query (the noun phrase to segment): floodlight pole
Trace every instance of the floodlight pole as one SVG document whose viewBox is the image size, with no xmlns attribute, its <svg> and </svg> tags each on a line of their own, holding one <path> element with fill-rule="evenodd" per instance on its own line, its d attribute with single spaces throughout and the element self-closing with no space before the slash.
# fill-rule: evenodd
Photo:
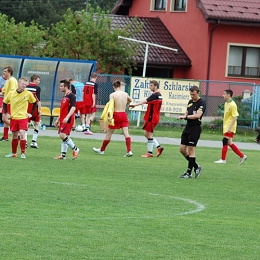
<svg viewBox="0 0 260 260">
<path fill-rule="evenodd" d="M 172 48 L 165 46 L 152 43 L 151 43 L 144 41 L 138 40 L 131 38 L 124 37 L 120 36 L 118 36 L 118 39 L 122 39 L 139 43 L 144 44 L 146 45 L 144 61 L 142 77 L 144 78 L 146 74 L 147 61 L 149 46 L 154 46 L 156 47 L 165 49 L 173 51 L 177 53 L 178 51 L 178 49 Z M 138 111 L 137 126 L 138 128 L 140 124 L 140 111 Z"/>
</svg>

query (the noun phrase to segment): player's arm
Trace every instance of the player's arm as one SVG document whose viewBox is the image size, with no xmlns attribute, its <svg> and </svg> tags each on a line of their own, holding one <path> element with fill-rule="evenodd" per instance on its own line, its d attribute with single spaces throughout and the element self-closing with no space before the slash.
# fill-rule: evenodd
<svg viewBox="0 0 260 260">
<path fill-rule="evenodd" d="M 3 109 L 4 109 L 6 116 L 8 114 L 7 111 L 8 111 L 7 106 L 8 103 L 9 105 L 10 101 L 10 96 L 11 94 L 10 91 L 8 95 L 7 93 L 7 97 L 6 95 L 3 101 Z"/>
<path fill-rule="evenodd" d="M 83 89 L 83 100 L 84 104 L 85 104 L 87 100 L 86 99 L 86 94 L 87 86 L 85 85 Z"/>
<path fill-rule="evenodd" d="M 182 115 L 177 118 L 178 120 L 182 119 L 187 120 L 188 112 L 187 110 L 186 113 L 183 115 Z"/>
<path fill-rule="evenodd" d="M 10 114 L 6 111 L 8 111 L 7 107 L 7 103 L 3 102 L 3 110 L 5 111 L 5 115 L 9 115 Z"/>
<path fill-rule="evenodd" d="M 76 89 L 74 85 L 71 85 L 71 89 L 72 93 L 76 95 Z"/>
<path fill-rule="evenodd" d="M 71 107 L 68 114 L 67 115 L 63 120 L 63 123 L 67 123 L 69 119 L 72 115 L 74 115 L 76 108 L 76 97 L 73 93 L 71 96 L 70 94 L 70 101 Z"/>
<path fill-rule="evenodd" d="M 93 93 L 92 96 L 92 103 L 93 101 L 92 106 L 93 108 L 96 104 L 96 94 Z"/>
<path fill-rule="evenodd" d="M 185 120 L 189 120 L 187 119 L 191 120 L 195 120 L 198 119 L 203 115 L 203 111 L 201 110 L 197 110 L 195 114 L 189 115 L 186 114 Z"/>
<path fill-rule="evenodd" d="M 232 132 L 232 129 L 234 125 L 238 118 L 237 115 L 235 118 L 234 116 L 229 126 L 228 131 L 228 132 Z"/>
<path fill-rule="evenodd" d="M 2 92 L 1 92 L 3 95 L 4 96 L 6 92 L 6 90 L 8 86 L 7 87 L 8 81 L 9 80 L 7 80 L 4 85 L 2 89 Z"/>
<path fill-rule="evenodd" d="M 188 109 L 187 109 L 184 115 L 179 116 L 177 119 L 179 120 L 183 119 L 187 120 L 188 113 Z M 189 104 L 191 102 L 188 102 L 188 106 Z"/>
<path fill-rule="evenodd" d="M 93 92 L 92 96 L 93 106 L 92 104 L 93 108 L 96 104 L 96 98 L 98 91 L 98 86 L 96 82 L 94 85 L 94 94 Z"/>
<path fill-rule="evenodd" d="M 131 103 L 132 101 L 131 97 L 128 95 L 127 98 L 127 104 Z"/>
<path fill-rule="evenodd" d="M 59 126 L 59 123 L 60 117 L 59 115 L 54 123 L 54 126 L 57 127 Z"/>
<path fill-rule="evenodd" d="M 32 116 L 37 108 L 37 104 L 36 100 L 33 104 L 33 105 L 32 109 L 30 113 L 27 113 L 27 117 L 29 118 L 32 117 Z"/>
<path fill-rule="evenodd" d="M 135 104 L 131 104 L 130 103 L 129 108 L 133 108 L 137 106 L 142 105 L 147 103 L 147 100 L 143 100 Z"/>
<path fill-rule="evenodd" d="M 76 107 L 74 106 L 73 105 L 70 109 L 70 110 L 66 117 L 64 118 L 63 123 L 67 123 L 70 117 L 75 113 Z"/>
<path fill-rule="evenodd" d="M 41 115 L 41 101 L 39 101 L 37 102 L 38 110 L 38 114 Z"/>
<path fill-rule="evenodd" d="M 40 116 L 41 114 L 41 104 L 40 97 L 41 91 L 40 87 L 38 87 L 36 93 L 36 94 L 38 101 L 37 99 L 38 112 Z"/>
</svg>

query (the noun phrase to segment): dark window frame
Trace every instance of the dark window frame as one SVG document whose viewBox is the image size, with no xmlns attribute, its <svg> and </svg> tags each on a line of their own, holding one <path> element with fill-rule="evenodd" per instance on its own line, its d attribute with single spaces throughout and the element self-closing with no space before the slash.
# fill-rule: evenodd
<svg viewBox="0 0 260 260">
<path fill-rule="evenodd" d="M 165 11 L 167 6 L 167 0 L 155 0 L 154 3 L 154 10 L 156 10 Z"/>
<path fill-rule="evenodd" d="M 229 59 L 230 57 L 231 48 L 234 47 L 242 48 L 242 57 L 241 64 L 236 64 L 240 66 L 241 66 L 241 73 L 239 74 L 235 74 L 229 73 L 229 69 L 230 65 L 228 63 L 227 65 L 228 69 L 227 74 L 228 77 L 235 77 L 252 78 L 260 78 L 260 67 L 259 70 L 258 75 L 259 76 L 255 75 L 246 74 L 246 66 L 247 50 L 250 48 L 252 48 L 260 50 L 260 47 L 241 46 L 232 45 L 230 45 L 229 48 Z"/>
<path fill-rule="evenodd" d="M 181 1 L 181 6 L 183 7 L 179 8 L 177 5 L 177 2 L 179 1 L 175 0 L 174 1 L 173 11 L 184 11 L 182 12 L 186 11 L 187 3 L 188 0 L 178 0 Z"/>
</svg>

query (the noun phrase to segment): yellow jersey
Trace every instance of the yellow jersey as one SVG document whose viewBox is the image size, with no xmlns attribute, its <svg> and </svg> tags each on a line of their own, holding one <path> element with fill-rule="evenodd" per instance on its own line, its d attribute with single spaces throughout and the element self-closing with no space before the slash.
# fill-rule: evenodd
<svg viewBox="0 0 260 260">
<path fill-rule="evenodd" d="M 230 101 L 225 103 L 224 106 L 224 111 L 223 128 L 223 133 L 224 133 L 228 132 L 229 126 L 230 126 L 232 121 L 234 117 L 238 117 L 239 115 L 237 108 L 237 106 L 234 100 L 232 98 Z M 234 133 L 236 133 L 237 123 L 237 121 L 236 121 L 233 126 L 231 130 Z"/>
<path fill-rule="evenodd" d="M 2 87 L 2 91 L 5 97 L 6 96 L 7 96 L 10 91 L 13 90 L 17 89 L 18 85 L 18 84 L 17 80 L 13 77 L 11 77 L 7 80 L 6 81 L 3 88 Z"/>
<path fill-rule="evenodd" d="M 30 103 L 34 103 L 37 101 L 36 100 L 32 93 L 29 91 L 25 89 L 25 90 L 19 93 L 15 90 L 9 92 L 7 96 L 6 95 L 3 101 L 3 102 L 7 104 L 10 104 L 11 114 L 11 118 L 14 119 L 25 119 L 27 118 L 27 114 L 28 104 Z"/>
</svg>

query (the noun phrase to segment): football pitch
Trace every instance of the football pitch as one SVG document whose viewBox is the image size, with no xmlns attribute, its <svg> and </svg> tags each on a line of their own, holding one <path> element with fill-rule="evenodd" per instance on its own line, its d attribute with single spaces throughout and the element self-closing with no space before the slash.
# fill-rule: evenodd
<svg viewBox="0 0 260 260">
<path fill-rule="evenodd" d="M 40 149 L 27 148 L 27 158 L 4 158 L 5 154 L 10 153 L 11 142 L 0 142 L 1 183 L 0 246 L 0 259 L 21 260 L 49 259 L 53 260 L 90 259 L 96 260 L 107 259 L 138 260 L 173 259 L 182 260 L 259 259 L 260 245 L 260 234 L 259 151 L 244 151 L 248 158 L 244 165 L 238 165 L 239 159 L 231 150 L 228 154 L 227 164 L 219 165 L 212 162 L 220 158 L 220 149 L 213 148 L 197 147 L 197 162 L 204 167 L 199 178 L 185 179 L 177 178 L 187 169 L 187 162 L 179 152 L 179 146 L 166 145 L 163 154 L 158 158 L 141 158 L 140 155 L 147 152 L 146 143 L 132 143 L 133 158 L 122 158 L 126 151 L 124 142 L 111 141 L 104 155 L 95 154 L 92 150 L 93 146 L 100 147 L 102 141 L 96 140 L 72 138 L 81 151 L 77 160 L 72 160 L 71 151 L 67 154 L 67 160 L 59 161 L 52 159 L 60 153 L 60 137 L 39 137 L 38 142 Z"/>
</svg>

